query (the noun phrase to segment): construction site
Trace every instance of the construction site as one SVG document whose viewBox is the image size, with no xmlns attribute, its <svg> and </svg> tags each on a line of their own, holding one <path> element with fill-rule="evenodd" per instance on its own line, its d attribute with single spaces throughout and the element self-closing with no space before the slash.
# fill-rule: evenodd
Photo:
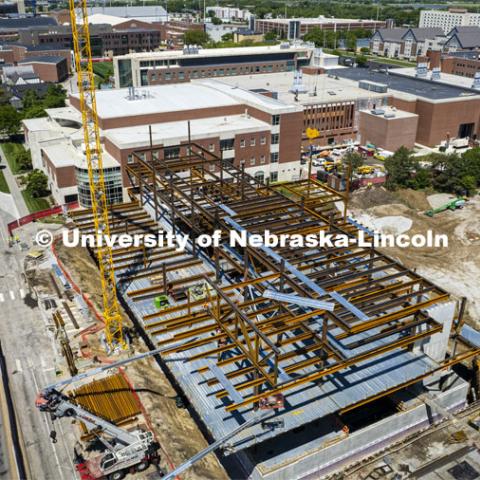
<svg viewBox="0 0 480 480">
<path fill-rule="evenodd" d="M 313 178 L 276 182 L 248 174 L 244 166 L 191 139 L 178 145 L 153 146 L 150 128 L 150 146 L 132 149 L 125 166 L 128 202 L 111 202 L 107 197 L 109 185 L 98 119 L 86 3 L 69 2 L 78 84 L 78 109 L 82 117 L 82 145 L 90 194 L 90 208 L 65 209 L 53 223 L 15 224 L 18 239 L 7 253 L 0 284 L 19 289 L 20 303 L 5 304 L 6 325 L 0 324 L 1 399 L 16 419 L 10 423 L 18 474 L 9 478 L 152 479 L 218 480 L 369 479 L 474 479 L 480 477 L 480 344 L 478 290 L 480 228 L 478 196 L 468 202 L 444 195 L 407 190 L 392 192 L 371 185 L 354 192 L 337 190 Z M 445 248 L 379 248 L 357 244 L 360 234 L 370 239 L 377 235 L 423 234 L 427 231 L 447 235 L 451 243 Z M 250 241 L 265 234 L 304 237 L 321 234 L 347 239 L 346 244 L 318 245 L 231 243 L 232 232 Z M 12 407 L 6 371 L 14 388 L 23 390 L 24 403 Z M 67 241 L 79 232 L 79 238 L 98 238 L 96 243 L 74 246 Z M 22 284 L 9 279 L 21 257 Z M 145 239 L 134 245 L 125 245 L 118 239 L 123 235 Z M 2 347 L 16 360 L 8 373 Z M 171 241 L 152 244 L 144 240 L 150 235 Z M 119 240 L 111 243 L 97 241 L 101 235 Z M 33 400 L 23 378 L 36 389 Z M 25 344 L 12 353 L 20 336 Z M 0 448 L 0 476 L 5 462 Z"/>
<path fill-rule="evenodd" d="M 473 327 L 475 311 L 461 294 L 454 295 L 419 274 L 421 253 L 410 259 L 417 266 L 409 268 L 386 252 L 362 247 L 309 248 L 231 247 L 227 235 L 233 230 L 251 235 L 264 232 L 308 234 L 319 230 L 356 237 L 360 228 L 371 234 L 375 215 L 401 226 L 399 218 L 389 218 L 384 192 L 367 190 L 352 196 L 349 216 L 345 216 L 348 197 L 314 180 L 267 186 L 196 144 L 181 145 L 179 158 L 156 160 L 148 149 L 134 153 L 135 162 L 128 166 L 131 202 L 107 207 L 110 234 L 172 233 L 190 238 L 185 250 L 173 247 L 112 247 L 112 259 L 123 337 L 127 346 L 124 354 L 117 335 L 109 350 L 103 309 L 102 283 L 98 268 L 98 248 L 65 247 L 60 232 L 78 228 L 83 236 L 96 232 L 93 210 L 70 211 L 66 225 L 57 230 L 52 250 L 30 268 L 31 285 L 39 299 L 57 299 L 51 314 L 58 351 L 58 383 L 43 390 L 47 402 L 36 406 L 58 417 L 72 416 L 79 427 L 75 451 L 80 478 L 105 478 L 92 467 L 103 448 L 98 439 L 106 435 L 114 449 L 130 444 L 121 432 L 151 432 L 155 439 L 142 451 L 140 467 L 121 471 L 135 471 L 175 478 L 178 466 L 181 478 L 243 478 L 262 479 L 325 478 L 343 471 L 349 479 L 348 469 L 421 431 L 448 427 L 448 421 L 454 421 L 454 434 L 477 440 L 476 419 L 477 366 L 480 342 Z M 219 230 L 223 233 L 217 245 L 201 249 L 194 239 Z M 385 474 L 399 472 L 381 461 Z M 439 227 L 446 219 L 431 219 Z M 405 213 L 407 206 L 390 208 Z"/>
</svg>

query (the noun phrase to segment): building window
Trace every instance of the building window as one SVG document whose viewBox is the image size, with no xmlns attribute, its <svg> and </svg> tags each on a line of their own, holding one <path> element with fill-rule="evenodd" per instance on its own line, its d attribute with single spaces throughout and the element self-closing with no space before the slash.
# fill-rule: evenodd
<svg viewBox="0 0 480 480">
<path fill-rule="evenodd" d="M 272 134 L 271 137 L 271 142 L 272 146 L 274 144 L 278 144 L 279 142 L 279 134 Z"/>
<path fill-rule="evenodd" d="M 179 157 L 180 155 L 180 147 L 168 147 L 164 149 L 164 158 L 167 159 L 174 159 Z"/>
<path fill-rule="evenodd" d="M 164 75 L 165 81 L 170 81 L 172 76 L 171 77 L 171 73 L 167 72 L 166 71 Z"/>
<path fill-rule="evenodd" d="M 280 123 L 280 115 L 273 115 L 272 118 L 272 125 L 279 125 Z"/>
<path fill-rule="evenodd" d="M 240 142 L 240 147 L 243 148 L 244 148 L 246 144 L 245 139 L 241 139 Z"/>
<path fill-rule="evenodd" d="M 279 159 L 279 155 L 278 152 L 272 152 L 271 154 L 270 163 L 278 163 Z"/>
<path fill-rule="evenodd" d="M 220 140 L 220 150 L 223 151 L 228 150 L 232 150 L 234 147 L 234 139 L 223 139 L 225 140 Z"/>
<path fill-rule="evenodd" d="M 179 72 L 178 75 L 178 79 L 180 80 L 184 80 L 185 78 L 185 74 L 182 70 L 182 72 Z"/>
<path fill-rule="evenodd" d="M 266 163 L 266 159 L 265 155 L 261 155 L 260 158 L 260 162 L 261 164 L 265 164 Z"/>
<path fill-rule="evenodd" d="M 256 141 L 255 138 L 252 137 L 250 140 L 250 146 L 252 146 L 252 147 L 256 145 Z"/>
<path fill-rule="evenodd" d="M 265 145 L 266 143 L 266 137 L 264 136 L 263 135 L 260 139 L 260 143 L 261 145 Z"/>
<path fill-rule="evenodd" d="M 255 166 L 256 160 L 256 158 L 255 157 L 251 157 L 250 162 L 250 166 Z"/>
<path fill-rule="evenodd" d="M 265 175 L 263 171 L 259 171 L 254 174 L 254 176 L 255 180 L 261 183 L 264 183 Z"/>
<path fill-rule="evenodd" d="M 127 164 L 132 164 L 134 163 L 133 156 L 132 154 L 129 154 L 127 158 Z"/>
<path fill-rule="evenodd" d="M 270 181 L 273 182 L 277 182 L 278 180 L 278 172 L 270 172 Z"/>
<path fill-rule="evenodd" d="M 215 150 L 215 145 L 212 143 L 210 143 L 208 148 L 210 152 L 214 152 Z"/>
</svg>

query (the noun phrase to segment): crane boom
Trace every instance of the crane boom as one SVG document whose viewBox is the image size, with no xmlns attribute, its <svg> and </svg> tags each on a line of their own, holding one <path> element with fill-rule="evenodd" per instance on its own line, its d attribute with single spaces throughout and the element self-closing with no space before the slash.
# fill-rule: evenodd
<svg viewBox="0 0 480 480">
<path fill-rule="evenodd" d="M 103 168 L 102 153 L 98 120 L 94 78 L 87 6 L 87 0 L 69 0 L 69 4 L 76 70 L 83 127 L 86 159 L 87 164 L 91 197 L 91 205 L 95 230 L 99 234 L 109 236 L 110 232 L 108 206 Z M 111 348 L 118 344 L 124 349 L 126 345 L 123 333 L 122 319 L 116 292 L 116 287 L 112 249 L 102 241 L 102 245 L 97 245 L 97 257 L 101 282 L 106 341 Z M 80 21 L 77 25 L 77 16 L 76 7 L 78 7 Z"/>
</svg>

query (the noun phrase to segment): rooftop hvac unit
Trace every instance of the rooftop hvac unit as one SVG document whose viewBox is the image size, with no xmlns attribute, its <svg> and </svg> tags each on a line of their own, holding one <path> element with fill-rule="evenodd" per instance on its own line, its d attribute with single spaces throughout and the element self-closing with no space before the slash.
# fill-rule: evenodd
<svg viewBox="0 0 480 480">
<path fill-rule="evenodd" d="M 431 79 L 432 81 L 436 81 L 440 80 L 441 76 L 441 72 L 440 68 L 436 67 L 432 69 Z"/>
<path fill-rule="evenodd" d="M 396 116 L 396 114 L 392 112 L 387 112 L 389 113 L 385 113 L 384 118 L 388 119 L 393 118 L 397 117 Z"/>
<path fill-rule="evenodd" d="M 358 86 L 362 89 L 375 92 L 378 93 L 387 93 L 388 87 L 388 85 L 370 81 L 368 80 L 360 80 Z"/>
<path fill-rule="evenodd" d="M 428 67 L 427 63 L 421 62 L 422 63 L 418 63 L 416 67 L 415 77 L 418 78 L 426 78 L 428 74 Z"/>
<path fill-rule="evenodd" d="M 474 76 L 472 87 L 472 88 L 476 90 L 480 90 L 480 72 L 476 72 Z"/>
<path fill-rule="evenodd" d="M 371 110 L 371 112 L 373 115 L 377 115 L 380 116 L 385 114 L 385 110 L 379 109 L 375 109 Z"/>
</svg>

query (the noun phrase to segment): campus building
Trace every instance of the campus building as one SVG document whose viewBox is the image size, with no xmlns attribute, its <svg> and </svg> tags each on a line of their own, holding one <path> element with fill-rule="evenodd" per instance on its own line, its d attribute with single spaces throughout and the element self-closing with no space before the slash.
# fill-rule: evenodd
<svg viewBox="0 0 480 480">
<path fill-rule="evenodd" d="M 204 49 L 196 47 L 186 47 L 181 51 L 167 51 L 136 53 L 114 57 L 114 72 L 116 89 L 131 86 L 139 87 L 171 83 L 186 82 L 192 79 L 267 73 L 286 71 L 291 71 L 309 64 L 315 47 L 309 43 L 299 43 L 291 45 L 287 43 L 281 45 L 214 49 Z"/>
<path fill-rule="evenodd" d="M 274 32 L 281 38 L 291 40 L 303 38 L 304 35 L 314 29 L 337 31 L 347 31 L 357 29 L 367 29 L 373 31 L 377 29 L 386 27 L 386 21 L 355 19 L 343 19 L 320 16 L 315 18 L 277 18 L 263 19 L 255 18 L 254 27 L 255 31 L 262 33 Z"/>
<path fill-rule="evenodd" d="M 302 175 L 300 162 L 303 112 L 300 106 L 287 104 L 272 98 L 214 80 L 204 80 L 189 84 L 181 84 L 147 87 L 141 90 L 131 88 L 97 92 L 97 105 L 104 152 L 104 165 L 108 174 L 107 194 L 110 201 L 118 201 L 125 197 L 129 182 L 125 167 L 133 161 L 132 152 L 151 145 L 171 158 L 183 154 L 187 144 L 194 142 L 206 151 L 219 155 L 262 181 L 275 181 L 297 179 Z M 65 203 L 78 199 L 82 205 L 88 206 L 90 201 L 85 181 L 85 156 L 78 97 L 74 95 L 70 97 L 71 107 L 47 110 L 48 118 L 24 120 L 25 142 L 32 154 L 33 167 L 44 171 L 49 176 L 49 186 L 57 203 Z"/>
<path fill-rule="evenodd" d="M 450 8 L 447 10 L 423 10 L 420 12 L 419 27 L 434 27 L 441 28 L 445 34 L 451 31 L 454 27 L 465 26 L 476 26 L 480 27 L 480 13 L 476 12 L 469 12 L 465 9 L 461 8 Z"/>
</svg>

